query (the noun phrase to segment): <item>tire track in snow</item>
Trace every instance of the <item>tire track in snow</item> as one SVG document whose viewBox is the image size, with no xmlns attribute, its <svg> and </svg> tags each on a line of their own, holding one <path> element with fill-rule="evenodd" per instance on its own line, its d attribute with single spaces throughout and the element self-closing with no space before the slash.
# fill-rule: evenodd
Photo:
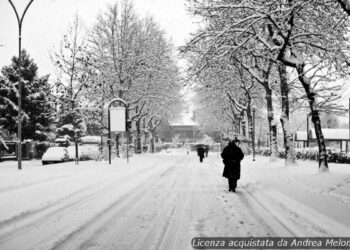
<svg viewBox="0 0 350 250">
<path fill-rule="evenodd" d="M 348 184 L 350 184 L 350 178 L 347 178 L 345 179 L 340 183 L 332 187 L 331 187 L 327 190 L 325 190 L 330 192 L 335 190 Z"/>
<path fill-rule="evenodd" d="M 163 250 L 172 249 L 184 249 L 185 242 L 182 242 L 180 239 L 181 232 L 183 229 L 182 225 L 183 217 L 185 213 L 185 209 L 189 202 L 189 193 L 187 189 L 182 187 L 186 186 L 191 178 L 192 174 L 191 167 L 187 165 L 183 166 L 185 173 L 181 180 L 181 186 L 177 187 L 178 193 L 177 205 L 173 207 L 168 221 L 168 225 L 162 235 L 160 236 L 161 240 L 159 246 L 156 246 L 156 249 L 165 249 Z"/>
<path fill-rule="evenodd" d="M 8 192 L 15 191 L 28 188 L 36 187 L 49 182 L 58 182 L 63 180 L 68 179 L 72 176 L 70 175 L 66 175 L 56 178 L 50 178 L 38 181 L 32 182 L 27 183 L 23 185 L 11 186 L 3 188 L 0 188 L 0 194 L 2 194 Z"/>
<path fill-rule="evenodd" d="M 290 178 L 287 178 L 286 181 L 289 184 L 291 184 L 297 188 L 307 192 L 320 194 L 333 197 L 337 200 L 349 206 L 350 206 L 350 198 L 349 196 L 340 194 L 335 192 L 338 189 L 346 185 L 350 184 L 350 178 L 347 178 L 337 185 L 336 185 L 325 190 L 300 183 Z"/>
<path fill-rule="evenodd" d="M 184 245 L 190 245 L 190 240 L 183 241 L 181 238 L 183 235 L 183 219 L 180 224 L 176 222 L 178 217 L 179 204 L 182 204 L 183 190 L 189 183 L 189 163 L 188 158 L 177 157 L 179 161 L 176 164 L 175 171 L 168 173 L 162 173 L 158 179 L 150 186 L 145 186 L 144 189 L 148 190 L 146 194 L 139 199 L 126 211 L 118 212 L 117 216 L 113 215 L 106 216 L 104 224 L 100 221 L 92 226 L 87 227 L 87 230 L 82 230 L 79 236 L 75 234 L 76 243 L 67 241 L 67 244 L 61 246 L 58 248 L 81 249 L 104 249 L 108 248 L 129 249 L 163 249 L 160 244 L 170 244 L 170 249 L 184 249 Z M 89 238 L 79 245 L 79 238 Z M 146 212 L 145 207 L 152 211 Z M 187 201 L 183 204 L 186 208 Z M 118 220 L 111 217 L 118 217 Z M 170 238 L 165 236 L 170 234 Z M 174 233 L 177 237 L 173 237 Z M 184 214 L 180 212 L 180 215 Z"/>
<path fill-rule="evenodd" d="M 293 230 L 297 232 L 297 236 L 341 236 L 341 235 L 345 236 L 350 234 L 350 228 L 328 217 L 328 216 L 318 212 L 315 210 L 304 205 L 290 197 L 285 195 L 278 191 L 268 189 L 264 196 L 266 200 L 263 201 L 270 210 L 275 212 L 277 216 L 284 219 L 289 226 L 295 228 Z"/>
<path fill-rule="evenodd" d="M 114 176 L 110 176 L 92 185 L 86 186 L 81 188 L 76 191 L 65 196 L 55 201 L 50 202 L 43 206 L 38 208 L 25 211 L 6 220 L 0 221 L 0 242 L 1 242 L 2 233 L 1 232 L 5 229 L 3 228 L 21 220 L 22 224 L 28 219 L 31 219 L 31 217 L 50 209 L 56 207 L 70 199 L 75 199 L 79 202 L 83 193 L 88 191 L 92 191 L 96 192 L 96 188 L 101 185 L 101 187 L 98 191 L 97 190 L 98 194 L 93 193 L 91 194 L 86 194 L 85 199 L 90 197 L 95 196 L 104 191 L 111 185 L 114 185 L 114 183 L 120 181 L 121 179 L 128 178 L 136 173 L 127 173 L 127 176 L 118 176 L 117 178 Z M 50 213 L 45 215 L 45 218 L 56 212 L 70 207 L 77 203 L 73 201 L 69 204 L 63 205 Z M 154 167 L 158 166 L 163 163 L 157 163 L 143 170 L 147 171 L 154 168 Z"/>
<path fill-rule="evenodd" d="M 110 179 L 112 179 L 109 183 L 105 183 L 102 181 L 103 186 L 96 191 L 96 187 L 98 187 L 101 182 L 93 186 L 88 189 L 94 192 L 86 194 L 82 198 L 81 195 L 87 190 L 84 188 L 73 195 L 73 197 L 68 196 L 66 199 L 60 199 L 57 203 L 51 204 L 44 208 L 42 208 L 37 211 L 31 211 L 24 215 L 25 219 L 19 217 L 14 219 L 7 224 L 0 228 L 0 245 L 5 243 L 8 241 L 25 234 L 36 228 L 40 227 L 46 224 L 50 221 L 55 221 L 54 218 L 59 220 L 65 215 L 77 208 L 82 207 L 83 204 L 89 204 L 92 200 L 97 198 L 111 191 L 111 187 L 115 186 L 120 180 L 127 177 L 134 178 L 143 175 L 147 172 L 152 172 L 154 168 L 158 167 L 163 163 L 159 162 L 154 164 L 147 168 L 141 170 L 144 171 L 136 175 L 133 171 L 126 176 L 121 176 L 117 178 L 113 177 Z M 74 200 L 70 200 L 71 197 Z M 21 221 L 17 221 L 21 219 Z"/>
<path fill-rule="evenodd" d="M 93 190 L 94 189 L 105 182 L 106 180 L 99 182 L 94 185 L 84 187 L 74 192 L 55 201 L 47 203 L 47 204 L 39 208 L 26 211 L 22 212 L 21 213 L 10 218 L 2 221 L 0 221 L 0 232 L 6 230 L 3 228 L 10 226 L 16 222 L 20 222 L 20 224 L 23 224 L 27 219 L 31 220 L 33 216 L 44 212 L 52 208 L 54 208 L 58 206 L 62 203 L 67 201 L 67 199 L 74 199 L 76 195 L 80 201 L 81 198 L 80 195 L 87 191 Z M 56 209 L 50 213 L 43 216 L 42 217 L 50 216 L 52 214 L 63 209 L 68 208 L 71 204 L 72 206 L 77 204 L 73 202 L 69 205 L 63 206 Z M 3 236 L 3 233 L 0 233 L 0 243 Z M 88 196 L 85 197 L 88 198 Z"/>
<path fill-rule="evenodd" d="M 241 236 L 267 236 L 260 233 L 268 232 L 272 236 L 320 236 L 341 235 L 345 236 L 350 234 L 350 228 L 335 221 L 327 216 L 316 211 L 285 195 L 278 191 L 266 187 L 260 183 L 255 183 L 252 185 L 245 185 L 240 181 L 237 189 L 237 193 L 228 193 L 221 190 L 222 193 L 221 197 L 224 205 L 224 209 L 230 216 L 226 217 L 227 221 L 233 221 L 237 223 L 231 216 L 239 217 L 242 225 L 239 225 L 239 231 L 246 230 L 247 235 Z M 213 175 L 211 179 L 214 186 L 219 189 L 218 181 L 213 178 L 218 178 Z M 344 180 L 341 184 L 336 187 L 348 184 L 348 180 Z M 217 163 L 212 165 L 218 165 Z"/>
<path fill-rule="evenodd" d="M 255 209 L 252 209 L 252 204 L 245 202 L 245 197 L 246 195 L 241 183 L 238 183 L 237 192 L 233 193 L 227 191 L 228 186 L 227 179 L 222 177 L 222 172 L 223 166 L 219 165 L 214 161 L 213 165 L 220 168 L 216 171 L 216 175 L 212 174 L 210 180 L 211 185 L 215 192 L 220 202 L 217 207 L 224 216 L 218 220 L 218 223 L 213 224 L 214 228 L 209 236 L 213 235 L 223 237 L 236 237 L 271 236 L 273 232 L 272 228 L 264 221 L 262 216 L 257 213 Z"/>
<path fill-rule="evenodd" d="M 218 184 L 218 180 L 212 178 L 222 178 L 221 176 L 223 165 L 221 167 L 217 176 L 212 175 L 210 179 L 213 187 L 215 187 L 221 199 L 223 206 L 223 212 L 227 214 L 226 219 L 229 224 L 235 224 L 235 229 L 231 231 L 233 235 L 227 235 L 230 236 L 255 237 L 262 236 L 279 236 L 283 235 L 288 236 L 295 236 L 296 234 L 284 221 L 277 217 L 261 202 L 249 191 L 249 185 L 242 184 L 242 181 L 239 181 L 236 193 L 232 193 L 222 190 Z M 259 190 L 259 196 L 263 194 L 263 190 Z M 213 162 L 213 165 L 218 166 L 218 162 Z M 224 188 L 225 190 L 227 187 L 227 183 Z"/>
<path fill-rule="evenodd" d="M 161 190 L 154 190 L 162 193 L 159 196 L 163 196 L 159 203 L 159 208 L 155 216 L 151 222 L 150 222 L 148 230 L 141 235 L 135 246 L 136 249 L 158 249 L 164 235 L 167 229 L 170 225 L 170 219 L 174 216 L 175 210 L 178 205 L 178 198 L 182 194 L 176 193 L 176 187 L 186 185 L 183 180 L 184 173 L 187 166 L 183 167 L 176 166 L 181 170 L 176 176 L 172 176 L 171 179 L 173 179 L 172 183 L 170 184 L 167 192 L 165 193 Z"/>
<path fill-rule="evenodd" d="M 122 216 L 134 207 L 138 205 L 150 191 L 149 190 L 153 185 L 157 185 L 157 181 L 159 181 L 159 173 L 158 173 L 147 179 L 136 187 L 131 190 L 115 201 L 88 221 L 72 232 L 53 244 L 52 249 L 86 249 L 91 248 L 96 249 L 99 245 L 96 241 L 100 236 L 108 230 L 118 217 L 118 226 L 121 229 L 126 229 Z M 175 166 L 166 169 L 163 173 L 170 173 L 175 170 Z M 139 189 L 141 185 L 143 188 Z M 121 219 L 122 223 L 119 223 Z M 115 234 L 117 233 L 112 230 Z"/>
<path fill-rule="evenodd" d="M 298 231 L 295 228 L 291 227 L 291 224 L 286 222 L 283 217 L 277 215 L 275 210 L 270 209 L 270 206 L 266 206 L 267 202 L 263 202 L 254 195 L 253 193 L 246 189 L 240 197 L 240 199 L 246 208 L 253 217 L 260 223 L 264 226 L 271 236 L 287 236 L 291 237 L 298 236 Z M 264 191 L 259 192 L 259 197 L 264 196 Z"/>
<path fill-rule="evenodd" d="M 11 224 L 15 223 L 19 224 L 17 222 L 21 221 L 20 225 L 21 224 L 23 224 L 26 220 L 31 219 L 32 219 L 32 217 L 37 215 L 50 209 L 58 206 L 62 203 L 67 202 L 67 200 L 76 198 L 77 196 L 77 199 L 81 199 L 80 195 L 81 195 L 85 192 L 87 192 L 93 190 L 99 186 L 103 186 L 110 185 L 112 181 L 113 182 L 117 181 L 114 177 L 110 177 L 95 183 L 95 184 L 83 187 L 74 192 L 67 195 L 55 201 L 51 201 L 44 205 L 38 208 L 27 210 L 29 211 L 24 211 L 10 218 L 0 221 L 0 243 L 2 235 L 1 231 L 5 230 L 4 228 L 7 226 L 11 226 Z M 53 213 L 65 208 L 65 207 L 69 207 L 69 205 L 65 206 L 62 205 L 62 207 L 58 208 L 54 211 L 51 212 Z M 76 203 L 72 202 L 71 204 L 73 205 Z M 87 198 L 90 196 L 88 195 L 85 197 Z M 107 183 L 105 182 L 108 181 Z M 47 216 L 46 214 L 45 217 Z"/>
<path fill-rule="evenodd" d="M 181 160 L 174 165 L 171 172 L 168 171 L 161 174 L 155 181 L 151 180 L 149 182 L 150 186 L 142 187 L 148 191 L 127 209 L 127 211 L 117 211 L 116 214 L 107 216 L 106 218 L 119 218 L 118 220 L 112 219 L 103 225 L 97 226 L 98 230 L 87 234 L 82 232 L 88 240 L 83 242 L 79 245 L 69 244 L 64 246 L 63 248 L 86 249 L 104 249 L 112 247 L 126 249 L 159 249 L 159 245 L 163 238 L 173 214 L 173 212 L 178 205 L 178 198 L 180 194 L 175 192 L 176 187 L 186 185 L 183 176 L 187 176 L 185 172 L 187 166 L 178 166 L 187 159 L 177 157 Z M 145 211 L 145 208 L 147 208 L 153 211 Z M 146 217 L 147 222 L 141 219 Z M 135 219 L 135 217 L 140 217 L 140 220 Z M 116 241 L 119 245 L 113 245 Z M 90 228 L 96 228 L 96 224 L 94 226 Z M 138 225 L 143 227 L 139 229 Z M 175 249 L 182 249 L 180 248 L 172 248 Z"/>
<path fill-rule="evenodd" d="M 177 161 L 176 171 L 172 171 L 171 173 L 162 173 L 155 183 L 154 182 L 151 186 L 143 188 L 147 190 L 147 192 L 137 203 L 130 207 L 120 220 L 109 223 L 104 227 L 109 231 L 113 231 L 115 237 L 112 238 L 107 232 L 102 232 L 94 236 L 95 239 L 90 240 L 79 247 L 79 249 L 85 249 L 89 247 L 97 248 L 102 246 L 97 241 L 101 241 L 109 244 L 111 240 L 118 241 L 120 245 L 121 243 L 119 238 L 129 238 L 128 245 L 124 248 L 135 248 L 132 243 L 136 241 L 137 248 L 144 249 L 154 248 L 155 242 L 159 241 L 159 231 L 163 224 L 167 221 L 167 217 L 170 212 L 168 208 L 178 206 L 174 202 L 179 194 L 174 193 L 174 187 L 186 184 L 182 179 L 182 177 L 187 175 L 182 173 L 187 169 L 178 165 L 187 160 L 180 157 L 180 163 Z M 142 217 L 151 214 L 150 218 L 146 218 L 150 221 L 147 226 L 141 223 L 141 225 L 144 229 L 137 231 L 139 229 L 136 228 L 139 221 L 129 221 L 129 217 L 133 217 L 138 216 Z M 131 227 L 138 232 L 133 238 L 126 234 L 126 232 L 120 232 L 120 229 Z M 155 211 L 146 212 L 145 213 L 144 208 L 152 208 L 152 202 L 156 202 L 153 205 Z M 114 227 L 114 231 L 110 229 Z M 179 185 L 179 178 L 181 182 Z M 169 192 L 163 192 L 167 190 Z"/>
</svg>

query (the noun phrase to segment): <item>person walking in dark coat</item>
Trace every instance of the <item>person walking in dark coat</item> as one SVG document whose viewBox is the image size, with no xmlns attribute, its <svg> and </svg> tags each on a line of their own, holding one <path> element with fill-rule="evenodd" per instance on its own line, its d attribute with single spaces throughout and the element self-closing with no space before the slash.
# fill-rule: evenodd
<svg viewBox="0 0 350 250">
<path fill-rule="evenodd" d="M 209 150 L 209 145 L 205 145 L 205 156 L 207 159 Z"/>
<path fill-rule="evenodd" d="M 240 178 L 240 164 L 241 160 L 245 157 L 242 151 L 235 143 L 235 141 L 230 141 L 228 145 L 224 148 L 222 154 L 221 152 L 221 156 L 223 160 L 224 165 L 225 165 L 223 173 L 223 177 L 228 178 L 229 190 L 230 191 L 235 192 L 235 190 L 237 186 L 237 182 Z"/>
<path fill-rule="evenodd" d="M 205 148 L 204 147 L 200 145 L 200 146 L 197 147 L 197 155 L 199 156 L 200 162 L 204 162 L 203 161 L 205 150 Z"/>
</svg>

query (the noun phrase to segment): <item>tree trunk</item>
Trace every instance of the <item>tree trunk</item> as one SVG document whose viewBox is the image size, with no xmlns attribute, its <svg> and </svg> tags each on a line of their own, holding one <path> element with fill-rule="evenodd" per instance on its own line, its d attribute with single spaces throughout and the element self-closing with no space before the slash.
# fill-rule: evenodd
<svg viewBox="0 0 350 250">
<path fill-rule="evenodd" d="M 136 122 L 136 149 L 135 153 L 140 153 L 142 152 L 141 141 L 141 123 L 139 118 Z"/>
<path fill-rule="evenodd" d="M 154 136 L 152 132 L 150 132 L 150 147 L 151 153 L 154 153 L 155 151 L 155 141 Z"/>
<path fill-rule="evenodd" d="M 284 138 L 285 152 L 286 155 L 285 160 L 285 164 L 287 165 L 296 163 L 295 162 L 295 152 L 292 134 L 290 130 L 289 111 L 289 89 L 287 81 L 286 69 L 286 65 L 279 65 L 278 68 L 280 76 L 280 82 L 282 101 L 282 111 L 280 119 L 282 126 Z"/>
<path fill-rule="evenodd" d="M 311 112 L 312 117 L 312 121 L 314 125 L 315 131 L 316 136 L 319 149 L 319 171 L 322 172 L 326 172 L 330 169 L 328 169 L 328 165 L 326 149 L 324 138 L 322 131 L 320 117 L 319 118 L 319 113 L 315 108 L 316 101 L 315 99 L 315 95 L 310 88 L 310 80 L 305 74 L 304 68 L 305 64 L 300 64 L 295 68 L 297 69 L 299 81 L 301 82 L 304 89 L 307 95 Z"/>
<path fill-rule="evenodd" d="M 274 118 L 273 108 L 272 99 L 272 91 L 270 87 L 268 87 L 268 84 L 264 84 L 263 87 L 264 85 L 266 93 L 267 109 L 267 115 L 270 134 L 270 141 L 271 153 L 270 158 L 274 160 L 275 158 L 276 160 L 278 152 L 277 141 L 277 126 L 276 122 Z"/>
<path fill-rule="evenodd" d="M 251 104 L 252 103 L 248 102 L 247 109 L 247 113 L 248 129 L 248 134 L 249 144 L 248 142 L 249 146 L 249 155 L 252 147 L 252 125 Z"/>
<path fill-rule="evenodd" d="M 150 138 L 150 133 L 148 130 L 146 133 L 145 131 L 144 141 L 145 139 L 144 143 L 145 147 L 147 144 L 147 152 L 151 151 L 150 150 L 150 146 L 149 148 L 150 140 L 149 142 Z"/>
<path fill-rule="evenodd" d="M 241 114 L 242 119 L 241 126 L 241 131 L 243 136 L 245 137 L 246 135 L 246 122 L 244 120 L 244 110 Z"/>
<path fill-rule="evenodd" d="M 296 69 L 298 74 L 298 78 L 302 85 L 304 89 L 307 96 L 312 117 L 312 121 L 314 124 L 315 132 L 319 149 L 319 172 L 326 172 L 329 170 L 328 167 L 327 157 L 325 143 L 321 127 L 321 124 L 319 114 L 317 110 L 315 110 L 316 106 L 315 93 L 313 93 L 310 87 L 311 83 L 309 78 L 306 76 L 305 67 L 305 63 L 299 60 L 296 54 L 290 51 L 294 58 L 289 58 L 286 54 L 286 50 L 287 40 L 284 40 L 285 43 L 277 58 L 286 65 L 292 67 Z M 289 27 L 289 35 L 291 34 L 292 29 L 294 25 L 294 14 L 291 14 L 288 21 Z M 289 36 L 285 38 L 289 40 Z M 271 37 L 274 35 L 270 33 Z"/>
</svg>

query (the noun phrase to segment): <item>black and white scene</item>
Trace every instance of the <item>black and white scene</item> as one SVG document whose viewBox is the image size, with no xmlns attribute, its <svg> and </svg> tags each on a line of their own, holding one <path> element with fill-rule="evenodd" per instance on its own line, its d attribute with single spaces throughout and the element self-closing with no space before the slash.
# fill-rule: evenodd
<svg viewBox="0 0 350 250">
<path fill-rule="evenodd" d="M 209 237 L 241 237 L 246 239 L 284 237 L 338 238 L 350 236 L 350 0 L 43 0 L 0 0 L 0 250 L 72 249 L 157 250 L 218 249 L 199 240 Z M 350 237 L 348 241 L 334 241 L 327 249 L 350 249 Z M 312 242 L 306 240 L 294 245 L 295 249 L 316 249 Z M 271 249 L 263 240 L 260 245 L 240 246 L 232 249 Z"/>
</svg>

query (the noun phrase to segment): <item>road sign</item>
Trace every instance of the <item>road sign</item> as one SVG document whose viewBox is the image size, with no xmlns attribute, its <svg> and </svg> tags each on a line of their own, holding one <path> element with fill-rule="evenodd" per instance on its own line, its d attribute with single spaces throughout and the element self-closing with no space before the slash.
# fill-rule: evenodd
<svg viewBox="0 0 350 250">
<path fill-rule="evenodd" d="M 111 122 L 110 126 L 110 130 L 113 132 L 125 132 L 126 130 L 126 108 L 124 107 L 112 107 L 114 108 L 110 108 L 110 122 Z"/>
</svg>

